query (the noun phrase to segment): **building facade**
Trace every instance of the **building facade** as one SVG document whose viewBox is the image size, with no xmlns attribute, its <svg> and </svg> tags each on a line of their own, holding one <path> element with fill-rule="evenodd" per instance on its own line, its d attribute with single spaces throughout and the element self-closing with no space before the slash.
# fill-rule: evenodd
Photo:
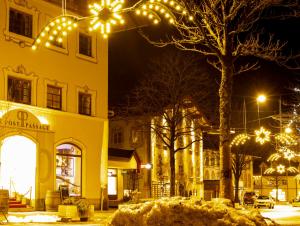
<svg viewBox="0 0 300 226">
<path fill-rule="evenodd" d="M 162 141 L 154 131 L 153 126 L 158 125 L 155 123 L 163 122 L 162 117 L 156 117 L 146 122 L 134 117 L 129 119 L 114 119 L 110 120 L 109 128 L 110 132 L 109 147 L 109 159 L 108 163 L 109 169 L 115 169 L 117 179 L 112 184 L 117 184 L 116 194 L 119 200 L 123 200 L 128 188 L 125 188 L 128 179 L 124 178 L 126 174 L 124 170 L 130 168 L 135 170 L 138 182 L 135 188 L 140 194 L 140 198 L 158 198 L 170 195 L 170 170 L 169 161 L 170 155 L 167 148 Z M 195 128 L 191 132 L 186 134 L 177 140 L 176 145 L 184 145 L 188 146 L 184 150 L 178 151 L 175 155 L 175 167 L 176 195 L 189 196 L 193 195 L 203 198 L 203 156 L 202 133 L 201 126 L 207 126 L 207 122 L 203 115 L 198 112 L 197 119 L 197 128 L 193 123 L 190 127 Z M 127 163 L 122 164 L 120 159 L 115 165 L 111 159 L 113 156 L 113 148 L 118 148 L 120 152 L 125 153 L 132 149 L 138 157 L 134 161 L 134 165 L 129 164 L 132 159 L 127 159 Z M 197 137 L 197 141 L 190 145 L 187 144 Z M 183 125 L 188 122 L 183 122 L 182 127 Z M 116 186 L 112 185 L 114 189 Z"/>
<path fill-rule="evenodd" d="M 119 203 L 127 200 L 131 197 L 133 192 L 139 192 L 139 197 L 144 198 L 151 198 L 151 170 L 146 167 L 151 162 L 151 158 L 149 150 L 149 132 L 141 128 L 141 121 L 137 118 L 128 118 L 124 119 L 112 118 L 109 124 L 109 140 L 108 163 L 108 195 L 111 206 L 115 206 Z"/>
<path fill-rule="evenodd" d="M 2 0 L 0 5 L 0 135 L 1 187 L 10 191 L 10 195 L 17 193 L 22 194 L 29 199 L 32 206 L 37 210 L 43 210 L 45 197 L 48 190 L 57 190 L 61 184 L 68 187 L 70 195 L 85 197 L 98 208 L 106 192 L 107 182 L 107 158 L 108 136 L 107 102 L 108 96 L 108 52 L 107 41 L 100 38 L 98 34 L 88 32 L 84 24 L 80 24 L 78 28 L 70 33 L 62 42 L 56 42 L 47 47 L 40 46 L 36 52 L 30 49 L 34 39 L 49 20 L 61 14 L 61 8 L 46 1 L 36 0 Z"/>
</svg>

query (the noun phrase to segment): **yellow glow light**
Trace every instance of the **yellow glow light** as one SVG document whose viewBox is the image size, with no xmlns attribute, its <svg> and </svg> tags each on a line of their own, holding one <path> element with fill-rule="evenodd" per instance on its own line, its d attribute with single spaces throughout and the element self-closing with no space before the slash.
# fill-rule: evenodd
<svg viewBox="0 0 300 226">
<path fill-rule="evenodd" d="M 49 25 L 45 26 L 34 42 L 31 49 L 35 50 L 42 40 L 41 37 L 49 37 L 45 39 L 44 38 L 45 42 L 48 38 L 49 41 L 45 43 L 45 46 L 48 47 L 52 44 L 50 43 L 56 40 L 60 39 L 60 37 L 68 35 L 67 34 L 66 28 L 67 26 L 67 30 L 71 31 L 73 26 L 75 27 L 78 25 L 75 25 L 79 19 L 76 17 L 71 15 L 65 16 L 62 15 L 50 21 Z"/>
<path fill-rule="evenodd" d="M 38 118 L 41 124 L 49 125 L 49 123 L 47 119 L 48 118 L 46 118 L 43 116 L 38 116 Z"/>
<path fill-rule="evenodd" d="M 279 153 L 275 153 L 271 155 L 267 160 L 269 162 L 277 161 L 277 160 L 281 158 L 281 155 Z"/>
<path fill-rule="evenodd" d="M 276 135 L 275 134 L 275 139 L 279 142 L 284 145 L 297 145 L 297 141 L 290 135 L 285 133 L 281 133 Z"/>
<path fill-rule="evenodd" d="M 116 25 L 118 21 L 121 25 L 125 22 L 124 21 L 120 13 L 121 13 L 123 6 L 124 1 L 121 1 L 117 0 L 110 2 L 112 1 L 106 0 L 108 1 L 102 1 L 100 6 L 97 4 L 89 5 L 90 11 L 92 14 L 96 16 L 91 22 L 91 27 L 93 28 L 89 30 L 96 30 L 100 28 L 100 31 L 104 38 L 107 38 L 109 33 L 111 32 L 111 25 Z M 140 11 L 136 11 L 136 14 L 140 14 Z"/>
<path fill-rule="evenodd" d="M 277 172 L 281 174 L 285 172 L 285 166 L 281 164 L 277 166 Z"/>
<path fill-rule="evenodd" d="M 270 134 L 271 132 L 267 130 L 265 130 L 262 126 L 259 130 L 255 130 L 256 140 L 256 142 L 260 143 L 261 145 L 265 143 L 266 142 L 270 141 Z"/>
<path fill-rule="evenodd" d="M 292 133 L 292 129 L 290 127 L 286 127 L 288 128 L 285 128 L 285 133 L 289 134 Z"/>
<path fill-rule="evenodd" d="M 293 167 L 289 167 L 288 166 L 287 171 L 293 173 L 298 173 L 299 172 L 297 168 Z"/>
<path fill-rule="evenodd" d="M 235 136 L 230 145 L 232 148 L 232 146 L 236 146 L 243 145 L 246 141 L 250 140 L 250 136 L 248 134 L 244 133 L 245 134 L 240 134 L 236 136 Z"/>
<path fill-rule="evenodd" d="M 167 18 L 169 22 L 169 23 L 173 24 L 176 22 L 176 18 L 175 14 L 181 14 L 185 16 L 187 15 L 187 11 L 184 7 L 183 5 L 176 1 L 160 0 L 151 0 L 139 6 L 138 10 L 142 10 L 147 12 L 143 15 L 153 14 L 156 20 L 157 21 L 154 21 L 155 25 L 161 18 Z M 141 15 L 141 12 L 138 12 L 137 15 Z M 187 18 L 191 19 L 191 16 Z M 148 18 L 151 19 L 153 18 Z"/>
<path fill-rule="evenodd" d="M 20 194 L 25 194 L 28 199 L 31 193 L 26 193 L 32 188 L 31 196 L 34 200 L 35 194 L 35 184 L 36 152 L 36 144 L 29 139 L 23 136 L 15 135 L 17 136 L 11 136 L 5 139 L 1 148 L 1 169 L 0 176 L 1 180 L 0 186 L 5 189 L 10 189 L 11 184 L 14 186 L 14 190 Z M 18 158 L 15 157 L 18 156 Z"/>
<path fill-rule="evenodd" d="M 259 95 L 257 98 L 257 102 L 262 103 L 266 101 L 266 96 L 264 95 Z"/>
<path fill-rule="evenodd" d="M 284 158 L 290 160 L 295 157 L 295 153 L 292 151 L 288 149 L 286 149 L 288 150 L 284 152 Z"/>
</svg>

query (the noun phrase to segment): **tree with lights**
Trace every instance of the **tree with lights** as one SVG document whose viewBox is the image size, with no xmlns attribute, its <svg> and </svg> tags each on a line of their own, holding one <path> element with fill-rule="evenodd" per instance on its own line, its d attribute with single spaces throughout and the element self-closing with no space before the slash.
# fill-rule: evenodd
<svg viewBox="0 0 300 226">
<path fill-rule="evenodd" d="M 269 36 L 263 29 L 258 30 L 258 22 L 262 19 L 266 19 L 269 13 L 273 13 L 272 18 L 276 17 L 275 12 L 280 12 L 280 18 L 283 19 L 287 16 L 297 15 L 296 9 L 299 13 L 299 5 L 296 0 L 285 1 L 281 0 L 277 1 L 269 0 L 217 0 L 203 1 L 187 0 L 182 2 L 188 13 L 193 20 L 188 20 L 184 17 L 174 23 L 177 33 L 171 36 L 167 36 L 165 40 L 153 41 L 149 36 L 142 34 L 149 42 L 157 46 L 162 47 L 169 45 L 174 45 L 180 49 L 184 50 L 193 51 L 207 57 L 207 61 L 221 73 L 221 81 L 219 87 L 219 109 L 220 119 L 219 123 L 220 133 L 220 166 L 221 170 L 220 189 L 220 197 L 232 199 L 233 192 L 232 183 L 232 165 L 230 148 L 231 106 L 231 99 L 233 83 L 233 76 L 248 71 L 256 69 L 260 66 L 258 61 L 238 61 L 243 57 L 252 56 L 266 60 L 280 62 L 284 57 L 280 54 L 285 45 L 276 39 L 270 34 Z M 277 10 L 275 9 L 284 7 L 284 11 Z"/>
<path fill-rule="evenodd" d="M 194 144 L 202 140 L 201 132 L 201 128 L 205 123 L 203 120 L 203 115 L 194 105 L 194 100 L 203 100 L 208 96 L 210 88 L 209 77 L 202 69 L 196 66 L 198 58 L 184 57 L 178 54 L 174 54 L 169 52 L 160 58 L 153 61 L 149 72 L 134 91 L 131 111 L 152 119 L 150 125 L 151 130 L 162 144 L 167 147 L 168 152 L 170 173 L 169 177 L 170 181 L 170 195 L 175 196 L 175 154 L 183 150 L 188 149 Z"/>
</svg>

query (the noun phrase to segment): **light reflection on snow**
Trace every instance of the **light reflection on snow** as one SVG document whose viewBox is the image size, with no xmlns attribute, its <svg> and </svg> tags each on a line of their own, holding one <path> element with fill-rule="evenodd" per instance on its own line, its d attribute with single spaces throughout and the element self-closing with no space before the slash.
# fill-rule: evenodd
<svg viewBox="0 0 300 226">
<path fill-rule="evenodd" d="M 61 219 L 57 216 L 53 215 L 28 215 L 26 216 L 9 216 L 7 217 L 8 221 L 13 223 L 26 222 L 56 222 L 60 220 Z"/>
</svg>

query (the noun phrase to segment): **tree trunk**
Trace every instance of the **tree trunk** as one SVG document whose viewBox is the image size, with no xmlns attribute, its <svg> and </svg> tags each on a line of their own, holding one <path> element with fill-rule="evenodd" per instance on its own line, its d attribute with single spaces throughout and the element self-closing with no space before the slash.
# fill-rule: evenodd
<svg viewBox="0 0 300 226">
<path fill-rule="evenodd" d="M 235 175 L 235 179 L 234 184 L 235 182 L 235 188 L 234 201 L 235 203 L 239 203 L 240 202 L 239 197 L 239 176 Z"/>
<path fill-rule="evenodd" d="M 175 153 L 173 148 L 171 151 L 170 149 L 170 175 L 171 173 L 170 178 L 170 197 L 175 196 Z"/>
<path fill-rule="evenodd" d="M 219 90 L 220 106 L 219 105 L 220 123 L 220 141 L 219 145 L 220 153 L 220 168 L 221 172 L 220 179 L 220 198 L 227 198 L 233 201 L 233 194 L 232 173 L 231 164 L 230 141 L 230 129 L 231 107 L 232 83 L 233 75 L 233 71 L 232 60 L 222 60 L 222 73 L 221 82 Z"/>
</svg>

